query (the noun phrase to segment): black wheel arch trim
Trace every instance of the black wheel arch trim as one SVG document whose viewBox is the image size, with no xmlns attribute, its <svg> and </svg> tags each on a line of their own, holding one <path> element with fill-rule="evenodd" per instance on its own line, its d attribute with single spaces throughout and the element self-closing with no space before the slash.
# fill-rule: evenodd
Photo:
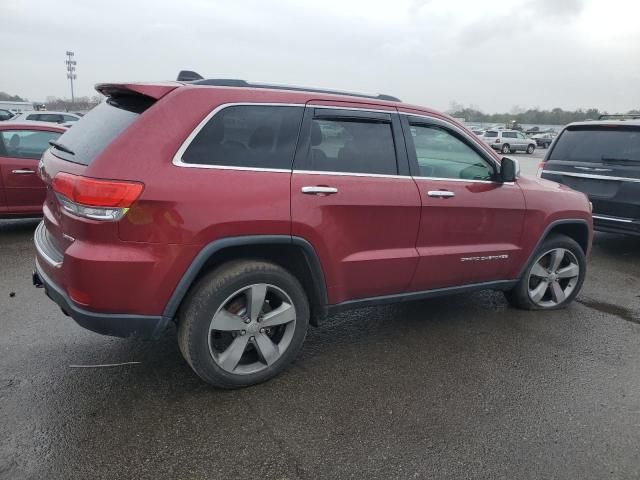
<svg viewBox="0 0 640 480">
<path fill-rule="evenodd" d="M 210 258 L 219 251 L 232 247 L 255 245 L 293 245 L 301 248 L 313 278 L 316 298 L 320 301 L 311 307 L 314 312 L 311 323 L 317 325 L 318 321 L 326 316 L 328 299 L 323 271 L 316 251 L 308 241 L 300 237 L 285 235 L 251 235 L 247 236 L 229 237 L 216 240 L 204 246 L 193 260 L 181 278 L 165 307 L 162 316 L 166 323 L 174 318 L 182 301 L 203 267 Z"/>
<path fill-rule="evenodd" d="M 587 232 L 587 236 L 589 237 L 589 226 L 587 221 L 583 219 L 560 219 L 552 222 L 547 226 L 529 255 L 518 275 L 518 278 L 522 278 L 524 273 L 534 259 L 535 254 L 540 246 L 546 239 L 554 228 L 561 225 L 579 225 L 585 228 Z M 587 238 L 587 248 L 585 252 L 585 256 L 589 250 L 590 238 Z"/>
</svg>

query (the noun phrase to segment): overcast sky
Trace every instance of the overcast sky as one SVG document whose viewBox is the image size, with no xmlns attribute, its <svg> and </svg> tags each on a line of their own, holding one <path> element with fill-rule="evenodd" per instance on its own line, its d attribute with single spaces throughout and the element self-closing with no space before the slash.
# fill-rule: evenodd
<svg viewBox="0 0 640 480">
<path fill-rule="evenodd" d="M 640 108 L 640 0 L 382 0 L 271 0 L 146 0 L 0 0 L 0 42 L 3 46 L 0 62 L 0 90 L 41 101 L 50 95 L 69 97 L 69 86 L 65 76 L 65 50 L 74 50 L 77 62 L 77 95 L 93 95 L 93 84 L 106 81 L 174 79 L 180 69 L 194 69 L 206 77 L 232 78 L 392 94 L 410 102 L 445 110 L 454 102 L 474 105 L 487 112 L 508 111 L 515 107 L 565 108 L 596 107 L 612 112 Z"/>
</svg>

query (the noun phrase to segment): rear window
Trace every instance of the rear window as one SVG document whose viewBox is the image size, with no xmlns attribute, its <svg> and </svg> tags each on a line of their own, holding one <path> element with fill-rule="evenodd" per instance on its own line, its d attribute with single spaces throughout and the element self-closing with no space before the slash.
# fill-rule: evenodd
<svg viewBox="0 0 640 480">
<path fill-rule="evenodd" d="M 598 162 L 635 161 L 640 163 L 640 128 L 629 127 L 625 128 L 616 127 L 616 129 L 608 128 L 569 128 L 558 138 L 548 160 L 560 160 L 582 162 Z"/>
<path fill-rule="evenodd" d="M 129 95 L 115 98 L 110 98 L 97 106 L 78 121 L 57 140 L 57 146 L 53 146 L 51 151 L 58 157 L 71 162 L 88 165 L 121 133 L 138 118 L 140 114 L 155 101 L 151 98 L 139 95 Z"/>
<path fill-rule="evenodd" d="M 303 111 L 303 107 L 246 105 L 227 107 L 215 114 L 197 134 L 184 153 L 182 159 L 183 163 L 232 167 L 251 168 L 291 169 Z"/>
<path fill-rule="evenodd" d="M 494 138 L 498 136 L 498 132 L 494 131 L 486 131 L 484 134 L 485 138 L 486 137 Z"/>
</svg>

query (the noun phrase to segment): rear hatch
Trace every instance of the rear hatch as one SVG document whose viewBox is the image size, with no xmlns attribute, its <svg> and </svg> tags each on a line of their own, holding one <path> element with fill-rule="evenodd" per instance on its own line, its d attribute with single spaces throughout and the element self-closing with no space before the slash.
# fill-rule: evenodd
<svg viewBox="0 0 640 480">
<path fill-rule="evenodd" d="M 103 85 L 96 88 L 107 95 L 107 99 L 88 113 L 55 141 L 42 157 L 38 173 L 47 186 L 47 194 L 43 210 L 45 228 L 42 233 L 50 246 L 58 252 L 50 252 L 62 256 L 75 238 L 108 240 L 110 236 L 117 238 L 117 231 L 112 221 L 98 221 L 94 219 L 79 216 L 63 212 L 63 197 L 55 192 L 54 178 L 91 179 L 91 166 L 114 140 L 140 117 L 157 99 L 175 88 L 175 85 L 159 91 L 155 85 L 152 90 L 144 90 L 144 85 Z"/>
<path fill-rule="evenodd" d="M 593 205 L 593 214 L 629 219 L 640 219 L 640 124 L 616 124 L 584 125 L 568 126 L 556 140 L 544 163 L 541 177 L 561 183 L 587 194 Z"/>
<path fill-rule="evenodd" d="M 489 131 L 484 132 L 484 133 L 481 138 L 486 142 L 490 144 L 496 142 L 500 134 L 496 131 L 487 130 Z"/>
</svg>

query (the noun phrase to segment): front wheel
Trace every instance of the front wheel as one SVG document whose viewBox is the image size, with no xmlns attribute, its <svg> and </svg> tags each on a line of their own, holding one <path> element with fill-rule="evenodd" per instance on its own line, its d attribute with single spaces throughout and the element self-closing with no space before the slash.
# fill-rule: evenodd
<svg viewBox="0 0 640 480">
<path fill-rule="evenodd" d="M 504 144 L 501 149 L 501 153 L 506 154 L 510 153 L 511 152 L 510 147 L 508 144 Z"/>
<path fill-rule="evenodd" d="M 519 281 L 513 289 L 505 293 L 508 301 L 514 306 L 529 310 L 547 310 L 564 308 L 575 298 L 582 286 L 586 272 L 586 262 L 585 253 L 577 242 L 571 238 L 564 235 L 557 234 L 551 236 L 544 241 L 534 254 L 532 262 L 528 265 Z"/>
<path fill-rule="evenodd" d="M 190 293 L 179 313 L 178 334 L 179 345 L 184 357 L 193 370 L 205 381 L 217 387 L 234 388 L 252 385 L 265 381 L 283 372 L 296 356 L 304 342 L 309 322 L 309 307 L 306 295 L 298 280 L 288 272 L 277 265 L 261 261 L 236 261 L 224 265 L 201 278 Z"/>
<path fill-rule="evenodd" d="M 533 154 L 535 149 L 535 146 L 532 144 L 530 144 L 527 148 L 526 152 L 528 153 L 526 154 Z"/>
</svg>

